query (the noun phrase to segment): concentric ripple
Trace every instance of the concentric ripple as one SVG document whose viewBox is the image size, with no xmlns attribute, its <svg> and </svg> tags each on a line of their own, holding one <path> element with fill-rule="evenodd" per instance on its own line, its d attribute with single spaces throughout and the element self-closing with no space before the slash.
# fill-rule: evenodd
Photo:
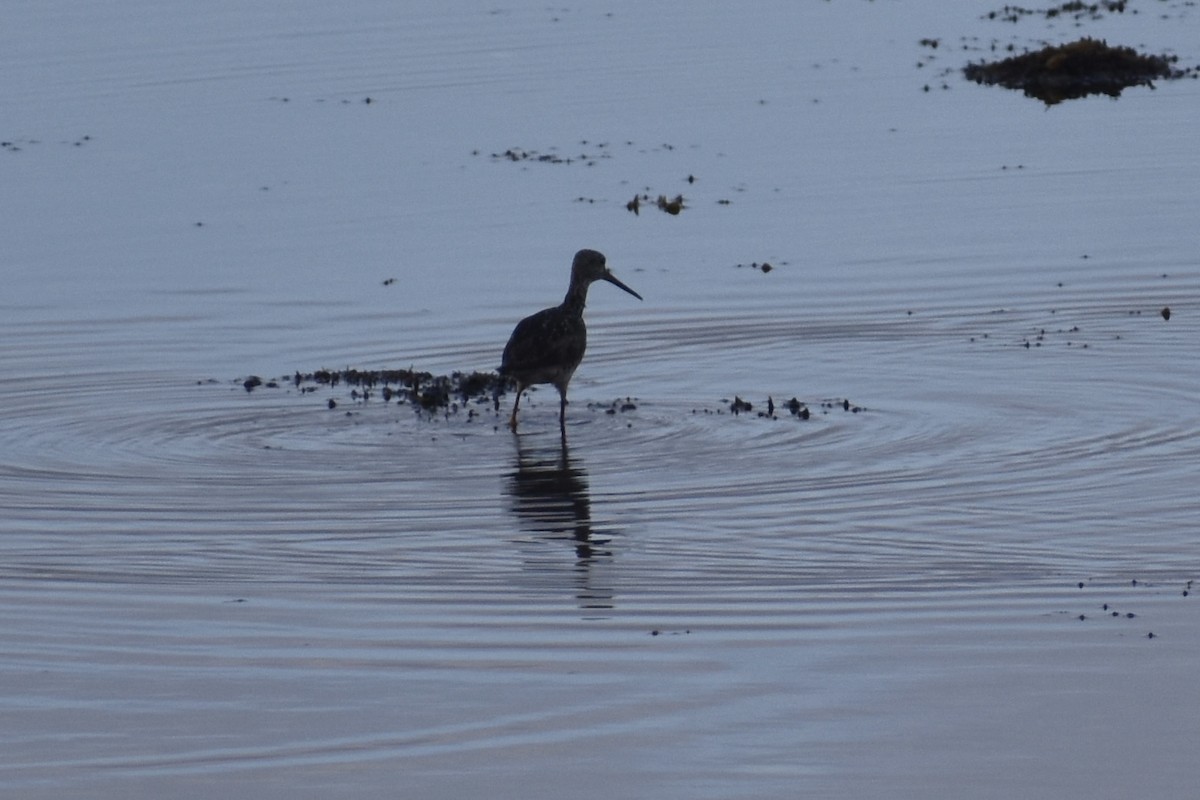
<svg viewBox="0 0 1200 800">
<path fill-rule="evenodd" d="M 514 438 L 489 406 L 431 415 L 378 399 L 362 402 L 338 387 L 304 394 L 288 384 L 246 392 L 236 378 L 127 371 L 8 376 L 0 386 L 6 414 L 0 425 L 0 489 L 15 529 L 40 534 L 3 567 L 10 576 L 83 557 L 92 573 L 155 579 L 155 572 L 258 576 L 263 548 L 271 550 L 272 578 L 361 581 L 365 573 L 391 577 L 455 559 L 455 581 L 491 581 L 489 562 L 515 538 L 554 527 L 554 508 L 588 517 L 562 520 L 558 539 L 610 553 L 614 535 L 647 558 L 656 583 L 756 584 L 818 573 L 831 585 L 951 582 L 1169 566 L 1170 536 L 1190 519 L 1193 467 L 1200 452 L 1200 421 L 1191 409 L 1198 377 L 1187 352 L 1190 321 L 1137 314 L 1091 291 L 1058 298 L 1064 311 L 881 311 L 856 331 L 822 318 L 793 322 L 786 309 L 767 310 L 755 320 L 698 310 L 671 320 L 598 325 L 597 346 L 573 386 L 566 442 L 559 438 L 553 392 L 535 391 L 523 410 L 521 434 Z M 624 410 L 600 396 L 601 386 L 648 387 Z M 1124 545 L 1132 525 L 1163 531 L 1155 546 L 1131 552 Z M 120 539 L 76 538 L 67 550 L 45 533 L 66 525 Z M 171 554 L 132 565 L 164 533 L 181 539 Z M 645 577 L 628 563 L 610 591 L 641 584 Z M 810 419 L 793 416 L 782 405 L 795 395 L 808 407 Z M 754 410 L 734 415 L 729 404 L 735 393 L 754 403 Z M 404 557 L 377 559 L 373 545 Z M 768 394 L 776 401 L 774 418 L 764 416 Z M 124 547 L 133 548 L 133 558 L 112 558 Z M 237 536 L 238 547 L 212 545 Z"/>
</svg>

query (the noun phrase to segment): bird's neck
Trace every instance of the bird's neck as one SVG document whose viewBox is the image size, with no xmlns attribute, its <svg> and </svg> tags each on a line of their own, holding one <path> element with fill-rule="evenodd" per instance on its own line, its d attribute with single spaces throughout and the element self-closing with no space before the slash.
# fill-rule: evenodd
<svg viewBox="0 0 1200 800">
<path fill-rule="evenodd" d="M 586 302 L 588 286 L 586 284 L 580 285 L 572 284 L 568 290 L 562 305 L 563 308 L 577 315 L 582 315 Z"/>
</svg>

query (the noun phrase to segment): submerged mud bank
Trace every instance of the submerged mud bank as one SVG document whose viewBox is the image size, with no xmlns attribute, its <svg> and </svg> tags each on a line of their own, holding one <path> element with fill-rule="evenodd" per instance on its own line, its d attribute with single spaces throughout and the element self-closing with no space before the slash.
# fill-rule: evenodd
<svg viewBox="0 0 1200 800">
<path fill-rule="evenodd" d="M 240 382 L 248 393 L 260 387 L 276 389 L 287 385 L 306 395 L 325 387 L 349 387 L 349 400 L 363 402 L 378 398 L 384 402 L 406 403 L 427 411 L 434 411 L 473 403 L 498 405 L 499 399 L 509 388 L 511 382 L 494 372 L 452 372 L 448 376 L 410 369 L 364 370 L 353 368 L 334 370 L 322 368 L 308 372 L 296 371 L 290 377 L 265 380 L 253 374 Z M 331 409 L 336 407 L 336 400 L 330 397 L 328 404 Z"/>
<path fill-rule="evenodd" d="M 297 370 L 290 376 L 265 379 L 255 374 L 235 380 L 248 393 L 261 390 L 297 391 L 303 397 L 323 390 L 338 389 L 349 390 L 339 397 L 329 395 L 321 401 L 330 410 L 338 409 L 345 402 L 361 405 L 377 402 L 411 406 L 416 412 L 442 416 L 454 415 L 466 409 L 468 420 L 487 410 L 499 412 L 503 400 L 514 388 L 513 382 L 494 372 L 455 372 L 440 375 L 413 369 L 367 370 L 352 368 L 333 370 L 323 368 L 307 372 Z M 807 420 L 816 415 L 839 411 L 856 414 L 864 412 L 866 408 L 845 398 L 830 398 L 803 402 L 795 396 L 777 403 L 771 394 L 760 401 L 743 399 L 742 394 L 732 394 L 718 400 L 687 399 L 679 403 L 679 413 L 767 419 L 789 418 Z M 587 401 L 585 406 L 590 412 L 614 415 L 637 411 L 641 400 L 632 396 L 606 401 Z"/>
</svg>

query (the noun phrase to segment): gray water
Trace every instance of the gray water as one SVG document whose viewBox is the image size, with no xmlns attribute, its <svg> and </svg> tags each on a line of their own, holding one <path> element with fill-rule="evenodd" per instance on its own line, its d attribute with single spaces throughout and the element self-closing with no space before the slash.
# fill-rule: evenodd
<svg viewBox="0 0 1200 800">
<path fill-rule="evenodd" d="M 1195 59 L 1196 12 L 1187 4 L 1150 4 L 1096 20 L 987 21 L 988 3 L 776 3 L 754 8 L 463 6 L 437 11 L 362 0 L 350 7 L 126 4 L 112 11 L 49 3 L 13 10 L 0 35 L 5 286 L 0 313 L 0 788 L 26 797 L 288 796 L 517 797 L 1158 796 L 1195 790 L 1193 671 L 1200 646 L 1189 582 L 1197 576 L 1198 361 L 1196 81 L 1054 106 L 963 82 L 954 70 L 991 48 L 1091 35 Z M 516 436 L 489 404 L 430 415 L 340 386 L 302 393 L 287 379 L 320 368 L 491 370 L 515 321 L 562 298 L 572 253 L 596 247 L 644 302 L 599 283 L 589 297 L 590 351 L 572 383 L 565 440 L 553 388 L 531 392 Z M 641 193 L 686 197 L 679 216 L 624 205 Z M 557 163 L 501 157 L 511 147 L 554 156 Z M 782 407 L 794 396 L 813 412 L 803 421 Z M 247 393 L 246 376 L 282 379 Z M 751 413 L 729 413 L 734 396 L 754 403 Z"/>
</svg>

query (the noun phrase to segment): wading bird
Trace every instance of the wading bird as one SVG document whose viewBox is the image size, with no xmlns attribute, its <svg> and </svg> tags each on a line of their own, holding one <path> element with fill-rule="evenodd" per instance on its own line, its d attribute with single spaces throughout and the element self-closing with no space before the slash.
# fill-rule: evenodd
<svg viewBox="0 0 1200 800">
<path fill-rule="evenodd" d="M 521 396 L 525 389 L 534 384 L 554 384 L 560 395 L 560 428 L 565 431 L 565 417 L 568 385 L 585 352 L 587 335 L 583 315 L 588 288 L 594 281 L 603 280 L 613 284 L 641 300 L 641 296 L 616 278 L 607 267 L 604 255 L 596 251 L 585 249 L 576 253 L 572 266 L 570 284 L 564 300 L 560 305 L 540 311 L 520 321 L 515 328 L 504 350 L 499 374 L 515 382 L 517 390 L 509 425 L 514 432 L 517 427 L 517 413 Z"/>
</svg>

